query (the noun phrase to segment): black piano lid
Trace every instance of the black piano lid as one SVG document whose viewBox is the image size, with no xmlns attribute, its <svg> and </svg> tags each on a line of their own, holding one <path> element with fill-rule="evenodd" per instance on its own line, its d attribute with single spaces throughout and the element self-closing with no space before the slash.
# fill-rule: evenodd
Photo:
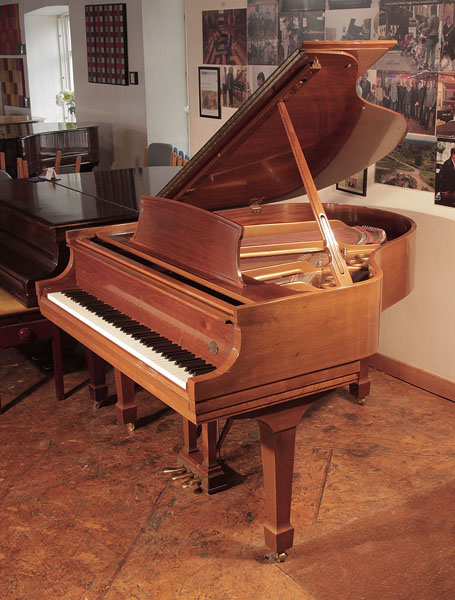
<svg viewBox="0 0 455 600">
<path fill-rule="evenodd" d="M 337 182 L 377 161 L 393 149 L 405 136 L 407 127 L 404 117 L 392 111 L 367 102 L 356 95 L 356 79 L 394 45 L 393 41 L 376 41 L 352 42 L 305 42 L 220 129 L 173 179 L 159 192 L 159 196 L 181 201 L 209 210 L 219 210 L 239 207 L 258 202 L 271 202 L 301 195 L 305 192 L 277 106 L 277 101 L 284 100 L 291 119 L 317 188 L 321 189 Z"/>
</svg>

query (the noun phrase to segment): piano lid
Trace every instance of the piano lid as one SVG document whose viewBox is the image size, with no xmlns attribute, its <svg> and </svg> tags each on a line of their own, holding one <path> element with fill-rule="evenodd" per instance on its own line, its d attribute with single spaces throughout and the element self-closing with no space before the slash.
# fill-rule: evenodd
<svg viewBox="0 0 455 600">
<path fill-rule="evenodd" d="M 356 79 L 394 45 L 394 41 L 376 41 L 352 42 L 306 42 L 287 59 L 257 91 L 220 129 L 173 179 L 159 192 L 159 196 L 181 201 L 209 210 L 218 210 L 274 201 L 302 195 L 305 191 L 278 108 L 278 102 L 284 101 L 317 188 L 321 189 L 337 182 L 377 161 L 394 148 L 406 134 L 406 121 L 400 114 L 362 100 L 356 93 Z"/>
</svg>

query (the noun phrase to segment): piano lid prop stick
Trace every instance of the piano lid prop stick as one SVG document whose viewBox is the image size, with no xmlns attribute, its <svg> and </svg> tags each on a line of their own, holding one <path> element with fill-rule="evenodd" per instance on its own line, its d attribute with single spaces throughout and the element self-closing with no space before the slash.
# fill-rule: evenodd
<svg viewBox="0 0 455 600">
<path fill-rule="evenodd" d="M 343 287 L 352 285 L 352 279 L 346 264 L 341 255 L 337 243 L 320 199 L 303 152 L 284 101 L 278 101 L 278 109 L 297 164 L 302 181 L 304 185 L 316 220 L 319 226 L 324 242 L 324 246 L 330 257 L 330 264 L 337 286 Z"/>
</svg>

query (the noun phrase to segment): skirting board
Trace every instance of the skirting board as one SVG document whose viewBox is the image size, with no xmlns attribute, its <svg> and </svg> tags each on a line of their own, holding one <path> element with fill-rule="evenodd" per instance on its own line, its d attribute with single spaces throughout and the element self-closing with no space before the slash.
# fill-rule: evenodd
<svg viewBox="0 0 455 600">
<path fill-rule="evenodd" d="M 455 382 L 449 380 L 396 360 L 378 353 L 369 358 L 369 366 L 413 385 L 419 387 L 449 400 L 455 401 Z"/>
</svg>

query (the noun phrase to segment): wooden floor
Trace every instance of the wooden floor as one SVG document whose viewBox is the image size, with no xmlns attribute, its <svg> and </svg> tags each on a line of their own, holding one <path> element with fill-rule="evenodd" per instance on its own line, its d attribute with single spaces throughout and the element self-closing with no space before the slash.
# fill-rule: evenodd
<svg viewBox="0 0 455 600">
<path fill-rule="evenodd" d="M 51 373 L 16 347 L 0 351 L 0 379 L 5 411 L 0 417 L 0 600 L 129 600 L 144 599 L 227 600 L 242 599 L 335 600 L 347 597 L 340 590 L 362 576 L 362 560 L 352 570 L 344 563 L 351 551 L 330 541 L 345 532 L 393 513 L 392 529 L 403 521 L 409 502 L 446 489 L 455 479 L 455 404 L 372 370 L 372 391 L 366 406 L 358 406 L 344 388 L 325 395 L 304 417 L 297 434 L 292 521 L 295 527 L 295 544 L 284 564 L 269 561 L 262 534 L 264 511 L 258 428 L 254 422 L 235 421 L 224 448 L 224 461 L 231 471 L 231 488 L 211 497 L 184 489 L 162 472 L 164 467 L 173 465 L 181 442 L 180 417 L 138 389 L 140 425 L 133 433 L 116 423 L 112 404 L 94 410 L 88 397 L 86 372 L 77 350 L 72 357 L 77 368 L 66 375 L 67 398 L 61 402 L 55 401 Z M 404 590 L 390 590 L 385 581 L 369 585 L 368 577 L 348 595 L 353 600 L 420 599 L 408 579 Z M 441 553 L 428 549 L 428 563 L 417 575 L 416 590 L 425 588 L 435 573 L 452 593 L 455 588 L 454 571 L 445 571 Z M 309 554 L 328 539 L 332 564 L 340 562 L 339 576 L 318 567 Z M 366 557 L 373 556 L 383 542 L 373 537 L 360 546 Z M 443 594 L 431 598 L 425 591 L 425 600 L 439 600 Z M 441 532 L 450 541 L 455 532 Z"/>
</svg>

